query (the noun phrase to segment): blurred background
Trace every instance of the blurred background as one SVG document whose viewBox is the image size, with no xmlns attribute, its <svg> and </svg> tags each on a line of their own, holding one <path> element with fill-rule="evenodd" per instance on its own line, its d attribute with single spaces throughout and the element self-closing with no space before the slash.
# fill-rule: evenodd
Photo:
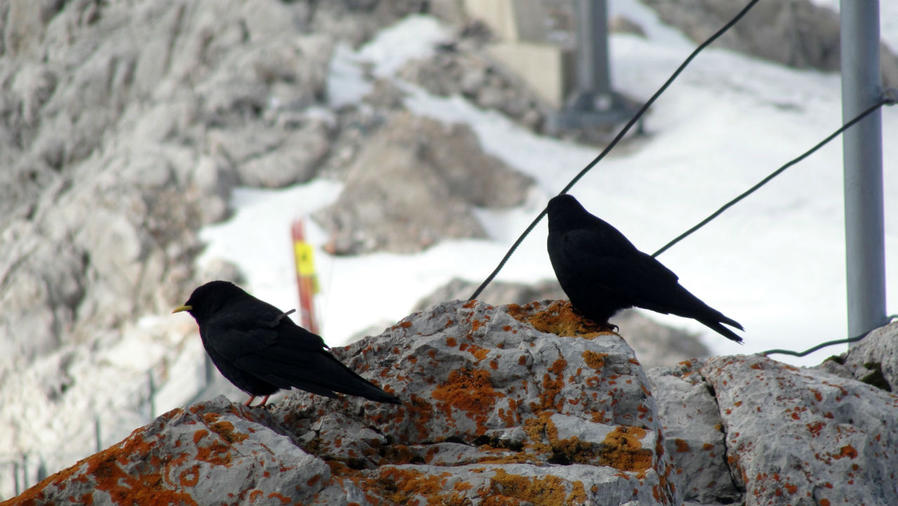
<svg viewBox="0 0 898 506">
<path fill-rule="evenodd" d="M 298 277 L 312 280 L 311 316 L 318 331 L 332 347 L 375 334 L 409 314 L 441 301 L 469 297 L 547 200 L 600 152 L 639 104 L 647 99 L 694 48 L 742 8 L 730 0 L 609 0 L 606 13 L 607 67 L 600 70 L 607 89 L 593 90 L 585 112 L 576 69 L 577 11 L 572 1 L 338 0 L 328 2 L 264 0 L 0 0 L 0 498 L 9 497 L 50 473 L 115 442 L 167 410 L 223 392 L 239 403 L 246 399 L 209 368 L 193 319 L 168 313 L 204 281 L 227 278 L 281 309 L 301 308 Z M 615 225 L 639 248 L 650 253 L 840 126 L 839 21 L 836 0 L 762 2 L 695 61 L 649 111 L 640 126 L 571 190 L 587 209 Z M 614 321 L 646 367 L 698 356 L 805 347 L 846 336 L 841 141 L 836 140 L 659 258 L 693 294 L 745 325 L 745 346 L 737 346 L 691 320 L 627 311 Z M 562 297 L 545 250 L 546 225 L 539 224 L 481 298 L 496 305 Z M 882 109 L 887 292 L 898 293 L 898 109 Z M 898 87 L 898 2 L 881 2 L 882 74 L 885 86 Z M 844 346 L 799 359 L 776 358 L 798 365 L 815 365 Z M 313 272 L 297 273 L 297 252 Z"/>
</svg>

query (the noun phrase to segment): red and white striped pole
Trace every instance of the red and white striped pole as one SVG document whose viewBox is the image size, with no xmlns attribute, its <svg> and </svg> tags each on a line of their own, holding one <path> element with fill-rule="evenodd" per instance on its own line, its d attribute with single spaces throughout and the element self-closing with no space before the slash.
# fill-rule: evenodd
<svg viewBox="0 0 898 506">
<path fill-rule="evenodd" d="M 305 241 L 302 219 L 298 219 L 293 222 L 291 230 L 297 285 L 299 294 L 301 325 L 309 331 L 317 335 L 319 331 L 314 311 L 314 296 L 317 291 L 317 284 L 314 266 L 313 249 L 312 245 Z"/>
</svg>

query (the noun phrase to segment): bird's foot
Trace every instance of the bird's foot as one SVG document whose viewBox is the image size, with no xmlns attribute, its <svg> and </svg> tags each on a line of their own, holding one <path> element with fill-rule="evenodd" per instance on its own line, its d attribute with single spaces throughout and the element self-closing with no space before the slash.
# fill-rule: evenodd
<svg viewBox="0 0 898 506">
<path fill-rule="evenodd" d="M 590 319 L 586 319 L 589 324 L 598 328 L 603 331 L 609 331 L 617 334 L 619 330 L 618 326 L 609 322 L 596 322 Z"/>
<path fill-rule="evenodd" d="M 270 396 L 270 393 L 269 395 L 265 395 L 260 403 L 256 406 L 254 407 L 264 407 L 266 404 Z M 248 407 L 252 407 L 251 404 L 253 401 L 257 396 L 252 396 L 243 404 Z"/>
</svg>

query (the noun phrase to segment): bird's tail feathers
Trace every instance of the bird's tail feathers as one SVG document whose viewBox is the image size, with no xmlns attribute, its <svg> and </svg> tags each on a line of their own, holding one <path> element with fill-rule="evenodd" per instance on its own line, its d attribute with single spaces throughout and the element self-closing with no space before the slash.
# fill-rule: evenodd
<svg viewBox="0 0 898 506">
<path fill-rule="evenodd" d="M 742 345 L 743 339 L 731 330 L 723 325 L 722 322 L 742 330 L 744 330 L 741 325 L 733 320 L 721 315 L 719 321 L 716 319 L 698 319 L 698 321 L 729 339 Z"/>
<path fill-rule="evenodd" d="M 377 386 L 360 376 L 328 353 L 323 351 L 312 355 L 314 359 L 310 360 L 309 352 L 298 353 L 290 349 L 281 349 L 281 356 L 266 361 L 264 370 L 268 371 L 264 379 L 283 388 L 296 387 L 318 394 L 334 398 L 334 392 L 363 397 L 372 401 L 397 404 L 401 403 L 398 398 L 385 392 Z"/>
</svg>

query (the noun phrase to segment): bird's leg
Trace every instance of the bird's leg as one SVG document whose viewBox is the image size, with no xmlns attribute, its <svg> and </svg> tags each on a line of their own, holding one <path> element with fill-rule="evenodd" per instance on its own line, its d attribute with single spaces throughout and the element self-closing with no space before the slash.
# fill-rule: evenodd
<svg viewBox="0 0 898 506">
<path fill-rule="evenodd" d="M 249 399 L 243 404 L 248 407 L 250 406 L 252 402 L 256 397 L 255 395 L 251 395 Z M 266 398 L 267 400 L 267 397 Z"/>
<path fill-rule="evenodd" d="M 262 401 L 257 407 L 261 407 L 265 406 L 270 396 L 270 394 L 265 396 L 264 397 Z"/>
</svg>

